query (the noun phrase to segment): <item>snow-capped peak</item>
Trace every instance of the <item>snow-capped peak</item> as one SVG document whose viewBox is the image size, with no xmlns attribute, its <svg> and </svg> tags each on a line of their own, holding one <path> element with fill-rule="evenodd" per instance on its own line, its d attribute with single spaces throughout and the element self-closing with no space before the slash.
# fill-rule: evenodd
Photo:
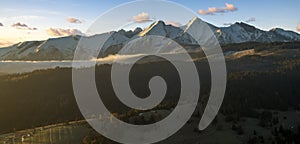
<svg viewBox="0 0 300 144">
<path fill-rule="evenodd" d="M 151 35 L 155 34 L 156 35 L 166 36 L 166 31 L 164 30 L 165 24 L 163 21 L 157 21 L 153 23 L 148 27 L 143 30 L 143 31 L 139 33 L 139 36 Z"/>
<path fill-rule="evenodd" d="M 80 39 L 80 38 L 84 38 L 91 42 L 98 42 L 101 40 L 106 40 L 104 46 L 101 50 L 101 54 L 104 56 L 117 53 L 124 44 L 133 39 L 140 37 L 151 35 L 158 35 L 172 39 L 182 45 L 197 45 L 198 43 L 190 35 L 191 33 L 197 35 L 201 29 L 206 28 L 204 24 L 207 24 L 219 41 L 221 45 L 233 43 L 254 42 L 285 42 L 300 41 L 300 36 L 298 33 L 291 31 L 287 31 L 280 28 L 275 28 L 269 31 L 264 31 L 245 23 L 239 22 L 226 27 L 217 27 L 203 21 L 197 17 L 193 17 L 186 25 L 179 27 L 175 27 L 171 25 L 167 25 L 162 21 L 157 21 L 153 23 L 148 27 L 143 30 L 139 28 L 130 31 L 120 30 L 116 32 L 112 32 L 90 36 L 71 36 L 58 38 L 54 38 L 43 41 L 31 41 L 19 43 L 5 48 L 0 48 L 0 60 L 51 60 L 72 59 L 75 50 Z M 83 51 L 89 51 L 89 49 L 83 47 Z M 197 40 L 204 40 L 200 36 Z"/>
<path fill-rule="evenodd" d="M 281 28 L 274 28 L 272 29 L 268 32 L 273 32 L 279 35 L 283 36 L 287 38 L 295 41 L 299 41 L 300 39 L 299 34 L 296 33 L 292 31 L 288 31 Z"/>
<path fill-rule="evenodd" d="M 200 18 L 196 17 L 193 18 L 187 23 L 185 28 L 184 31 L 185 32 L 186 32 L 190 29 L 194 29 L 192 28 L 199 26 L 202 20 Z"/>
<path fill-rule="evenodd" d="M 157 35 L 170 38 L 173 39 L 178 36 L 181 31 L 182 33 L 182 29 L 178 27 L 175 27 L 171 25 L 166 25 L 165 22 L 161 21 L 157 21 L 153 23 L 148 27 L 146 28 L 141 32 L 140 31 L 139 36 L 153 35 Z"/>
</svg>

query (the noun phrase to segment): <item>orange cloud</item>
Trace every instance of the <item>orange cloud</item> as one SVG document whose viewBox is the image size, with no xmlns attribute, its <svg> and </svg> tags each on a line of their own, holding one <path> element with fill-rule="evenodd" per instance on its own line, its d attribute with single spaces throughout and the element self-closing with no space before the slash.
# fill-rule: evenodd
<svg viewBox="0 0 300 144">
<path fill-rule="evenodd" d="M 300 33 L 300 22 L 297 27 L 297 31 L 299 31 Z"/>
<path fill-rule="evenodd" d="M 238 9 L 232 4 L 230 4 L 226 3 L 225 5 L 227 6 L 225 8 L 221 8 L 221 9 L 229 11 L 236 11 Z"/>
<path fill-rule="evenodd" d="M 214 15 L 215 13 L 219 13 L 232 12 L 237 10 L 237 9 L 233 4 L 229 4 L 227 3 L 226 2 L 225 7 L 218 8 L 214 7 L 211 7 L 206 10 L 198 10 L 198 13 L 202 15 Z"/>
<path fill-rule="evenodd" d="M 67 21 L 71 23 L 77 23 L 78 24 L 83 23 L 83 21 L 76 18 L 70 17 L 66 18 Z"/>
<path fill-rule="evenodd" d="M 80 30 L 76 29 L 70 29 L 54 28 L 48 28 L 46 31 L 48 35 L 53 36 L 62 36 L 77 35 L 84 35 Z"/>
<path fill-rule="evenodd" d="M 133 21 L 137 23 L 142 23 L 152 21 L 150 18 L 150 15 L 147 13 L 143 12 L 135 16 L 133 16 Z"/>
</svg>

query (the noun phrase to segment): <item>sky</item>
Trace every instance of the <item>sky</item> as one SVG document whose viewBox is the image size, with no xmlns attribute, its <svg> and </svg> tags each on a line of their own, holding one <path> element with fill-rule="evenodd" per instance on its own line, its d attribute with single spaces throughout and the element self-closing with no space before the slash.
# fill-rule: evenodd
<svg viewBox="0 0 300 144">
<path fill-rule="evenodd" d="M 263 30 L 269 30 L 276 27 L 294 31 L 299 33 L 300 29 L 299 0 L 279 1 L 281 0 L 228 0 L 170 0 L 170 2 L 177 3 L 191 10 L 185 13 L 176 6 L 163 5 L 157 4 L 152 0 L 147 0 L 147 6 L 142 4 L 135 6 L 133 4 L 118 11 L 119 5 L 130 2 L 130 0 L 4 0 L 0 2 L 0 47 L 23 41 L 34 40 L 44 40 L 50 38 L 58 37 L 77 34 L 83 34 L 88 33 L 90 28 L 98 22 L 101 26 L 96 32 L 104 32 L 116 30 L 117 24 L 123 24 L 122 28 L 145 27 L 156 20 L 162 19 L 168 23 L 177 26 L 185 25 L 191 17 L 191 13 L 197 16 L 203 20 L 217 26 L 228 26 L 236 22 L 244 22 L 254 26 Z M 153 2 L 153 4 L 148 4 L 149 2 Z"/>
</svg>

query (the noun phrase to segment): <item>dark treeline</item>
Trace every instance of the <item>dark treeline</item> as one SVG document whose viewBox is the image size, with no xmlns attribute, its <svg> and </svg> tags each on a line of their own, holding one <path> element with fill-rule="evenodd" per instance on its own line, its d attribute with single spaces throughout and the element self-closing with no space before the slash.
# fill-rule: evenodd
<svg viewBox="0 0 300 144">
<path fill-rule="evenodd" d="M 3 133 L 61 122 L 66 122 L 72 120 L 78 120 L 83 118 L 77 106 L 73 92 L 72 85 L 72 72 L 70 68 L 57 68 L 46 70 L 39 70 L 29 73 L 0 76 L 0 133 Z M 227 60 L 228 76 L 227 88 L 221 111 L 224 115 L 235 113 L 246 116 L 253 116 L 253 110 L 262 108 L 267 109 L 287 110 L 290 108 L 298 109 L 300 102 L 300 89 L 298 88 L 300 84 L 300 70 L 298 58 L 286 58 L 262 57 L 254 56 L 233 60 Z M 133 68 L 130 74 L 130 82 L 131 88 L 136 95 L 140 97 L 145 97 L 149 95 L 148 83 L 151 77 L 158 75 L 164 78 L 168 87 L 165 102 L 170 101 L 176 102 L 180 93 L 180 78 L 176 69 L 168 62 L 155 62 L 144 64 L 136 64 Z M 101 94 L 101 98 L 109 109 L 113 112 L 125 112 L 130 109 L 118 101 L 111 86 L 110 75 L 111 65 L 102 65 L 97 67 L 96 72 L 96 81 L 98 90 Z M 201 84 L 201 100 L 206 98 L 210 90 L 210 71 L 205 60 L 196 63 L 199 73 Z M 268 69 L 260 70 L 256 62 L 264 63 L 268 62 Z M 248 63 L 252 64 L 246 69 L 242 68 L 237 70 L 236 67 L 242 67 Z"/>
</svg>

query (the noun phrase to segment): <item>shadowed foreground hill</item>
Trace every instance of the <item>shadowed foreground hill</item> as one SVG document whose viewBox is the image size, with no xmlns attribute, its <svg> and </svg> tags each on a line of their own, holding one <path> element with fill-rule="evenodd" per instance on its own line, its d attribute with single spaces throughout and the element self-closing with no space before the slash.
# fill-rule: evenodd
<svg viewBox="0 0 300 144">
<path fill-rule="evenodd" d="M 225 98 L 221 112 L 226 115 L 235 113 L 246 116 L 253 116 L 252 110 L 262 108 L 284 110 L 291 108 L 299 109 L 300 99 L 300 89 L 298 88 L 300 84 L 300 65 L 299 50 L 296 46 L 292 48 L 261 49 L 255 50 L 254 54 L 236 58 L 234 55 L 227 57 L 228 81 Z M 71 72 L 71 68 L 54 68 L 56 69 L 41 70 L 23 74 L 7 75 L 0 76 L 0 133 L 10 132 L 14 130 L 24 129 L 72 120 L 83 119 L 78 109 L 72 89 Z M 150 78 L 156 75 L 164 77 L 168 86 L 166 97 L 164 101 L 177 101 L 180 90 L 179 78 L 176 69 L 168 62 L 152 62 L 154 63 L 140 64 L 135 65 L 130 76 L 130 83 L 135 94 L 140 97 L 144 97 L 149 95 L 148 83 Z M 101 98 L 109 109 L 114 112 L 126 112 L 129 108 L 121 104 L 115 96 L 110 81 L 110 65 L 102 65 L 97 67 L 96 74 L 96 82 L 101 95 L 104 95 Z M 199 72 L 201 83 L 201 100 L 205 100 L 209 91 L 210 77 L 208 65 L 205 60 L 196 63 Z"/>
</svg>

